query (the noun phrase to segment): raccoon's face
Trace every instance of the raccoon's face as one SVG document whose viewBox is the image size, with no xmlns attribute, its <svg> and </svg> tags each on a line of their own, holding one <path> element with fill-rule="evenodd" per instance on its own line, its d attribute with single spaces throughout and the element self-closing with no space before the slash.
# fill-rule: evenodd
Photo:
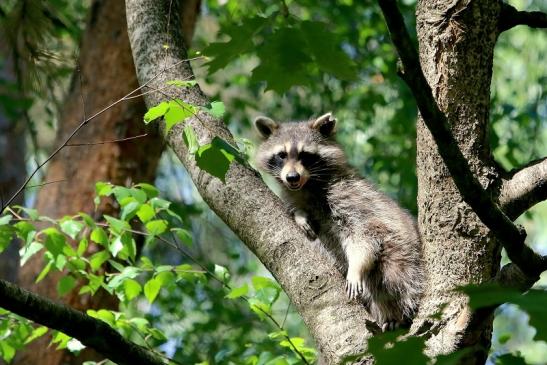
<svg viewBox="0 0 547 365">
<path fill-rule="evenodd" d="M 336 167 L 346 162 L 342 151 L 331 138 L 334 134 L 336 120 L 330 112 L 318 118 L 304 122 L 294 122 L 280 124 L 267 117 L 259 117 L 255 119 L 255 126 L 264 140 L 258 149 L 256 157 L 257 166 L 274 177 L 290 190 L 298 190 L 303 188 L 306 184 L 325 183 Z"/>
</svg>

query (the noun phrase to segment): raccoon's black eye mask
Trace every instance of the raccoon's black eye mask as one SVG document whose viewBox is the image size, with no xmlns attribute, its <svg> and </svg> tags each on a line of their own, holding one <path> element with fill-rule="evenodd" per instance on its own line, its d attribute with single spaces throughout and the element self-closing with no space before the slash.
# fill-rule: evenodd
<svg viewBox="0 0 547 365">
<path fill-rule="evenodd" d="M 312 167 L 318 164 L 320 160 L 320 156 L 314 153 L 303 151 L 299 153 L 298 158 L 305 167 L 308 168 Z"/>
</svg>

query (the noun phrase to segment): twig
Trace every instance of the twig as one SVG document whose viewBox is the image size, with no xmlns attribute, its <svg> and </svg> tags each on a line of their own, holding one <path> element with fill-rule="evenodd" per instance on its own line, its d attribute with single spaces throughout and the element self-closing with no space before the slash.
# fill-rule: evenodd
<svg viewBox="0 0 547 365">
<path fill-rule="evenodd" d="M 29 189 L 38 187 L 42 187 L 43 186 L 52 184 L 61 182 L 68 181 L 68 179 L 61 179 L 57 180 L 49 181 L 33 185 L 28 185 L 24 188 L 27 189 Z"/>
<path fill-rule="evenodd" d="M 231 286 L 218 278 L 216 275 L 209 270 L 189 253 L 183 250 L 176 244 L 160 236 L 154 236 L 162 242 L 174 248 L 180 252 L 201 268 L 211 277 L 218 282 L 224 287 L 229 290 L 232 290 Z M 265 311 L 260 307 L 256 307 L 268 318 L 272 321 L 272 323 L 276 326 L 279 331 L 284 331 L 284 327 L 270 314 Z M 287 334 L 284 336 L 294 350 L 305 364 L 310 365 L 306 358 L 304 356 L 298 349 Z M 136 230 L 130 229 L 125 231 L 127 231 L 132 233 L 146 236 L 150 236 L 148 233 Z M 239 297 L 246 301 L 249 305 L 249 299 L 244 296 Z"/>
<path fill-rule="evenodd" d="M 149 134 L 146 133 L 135 136 L 119 139 L 97 142 L 81 143 L 70 143 L 66 144 L 66 147 L 72 147 L 89 146 L 106 144 L 110 143 L 114 143 L 123 142 L 136 139 L 141 138 L 148 136 L 148 135 Z"/>
<path fill-rule="evenodd" d="M 105 107 L 90 117 L 83 120 L 65 140 L 62 144 L 53 151 L 43 162 L 39 164 L 27 178 L 25 181 L 9 199 L 5 204 L 3 203 L 0 209 L 0 213 L 15 200 L 15 199 L 24 189 L 38 171 L 62 150 L 77 133 L 90 121 L 101 115 L 106 111 L 120 103 L 126 100 L 138 91 L 142 89 L 169 69 L 176 67 L 183 63 L 202 58 L 204 56 L 199 56 L 193 58 L 181 60 L 167 67 L 152 77 L 142 85 L 111 104 Z"/>
<path fill-rule="evenodd" d="M 80 96 L 82 104 L 83 114 L 83 122 L 85 122 L 87 118 L 86 113 L 86 104 L 84 94 L 84 87 L 82 77 L 82 73 L 81 69 L 80 64 L 81 63 L 77 62 L 77 70 L 76 70 L 78 74 L 80 86 Z"/>
</svg>

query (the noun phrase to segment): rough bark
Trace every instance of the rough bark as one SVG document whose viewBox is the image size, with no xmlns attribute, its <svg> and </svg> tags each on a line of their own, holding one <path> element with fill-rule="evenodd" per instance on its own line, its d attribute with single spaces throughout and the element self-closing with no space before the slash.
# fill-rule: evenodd
<svg viewBox="0 0 547 365">
<path fill-rule="evenodd" d="M 473 348 L 465 364 L 484 364 L 490 345 L 492 318 L 491 314 L 479 321 L 474 320 L 467 306 L 465 296 L 453 290 L 458 286 L 471 283 L 478 284 L 492 279 L 499 271 L 500 247 L 469 205 L 465 203 L 441 157 L 429 131 L 420 117 L 417 128 L 418 147 L 417 158 L 419 225 L 423 236 L 426 267 L 429 275 L 427 288 L 416 326 L 432 327 L 428 350 L 433 354 L 446 353 L 465 346 Z M 497 22 L 501 4 L 497 1 L 458 1 L 420 0 L 417 7 L 417 28 L 421 66 L 438 104 L 447 117 L 453 134 L 474 175 L 486 190 L 499 175 L 491 160 L 488 139 L 488 129 L 493 52 L 498 33 Z M 442 321 L 432 321 L 429 317 L 444 308 Z"/>
<path fill-rule="evenodd" d="M 62 150 L 49 165 L 45 181 L 62 181 L 44 186 L 38 195 L 37 208 L 41 214 L 57 218 L 82 211 L 99 216 L 113 208 L 105 206 L 102 211 L 94 212 L 93 198 L 95 181 L 109 181 L 115 184 L 128 185 L 132 183 L 153 181 L 157 165 L 164 145 L 157 137 L 157 131 L 145 129 L 142 119 L 145 109 L 143 98 L 135 98 L 110 109 L 86 125 L 70 143 L 90 143 L 117 140 L 147 133 L 147 137 L 121 142 L 69 147 Z M 124 0 L 95 0 L 91 7 L 86 30 L 81 42 L 78 70 L 74 73 L 69 92 L 64 104 L 56 140 L 59 145 L 83 121 L 84 113 L 87 117 L 137 88 L 138 84 L 127 35 Z M 15 364 L 41 364 L 45 365 L 78 364 L 86 360 L 103 358 L 92 351 L 85 350 L 77 357 L 48 347 L 48 338 L 43 338 L 31 344 L 22 354 L 18 354 Z M 56 284 L 61 274 L 51 274 L 38 285 L 33 285 L 34 279 L 43 267 L 42 260 L 36 257 L 21 269 L 21 284 L 39 294 L 52 298 L 57 297 Z M 75 291 L 63 298 L 64 302 L 79 310 L 94 308 L 117 308 L 117 300 L 103 292 L 93 296 L 79 296 Z M 199 7 L 199 0 L 191 0 L 184 2 L 187 15 L 184 19 L 184 33 L 187 40 L 191 40 Z"/>
<path fill-rule="evenodd" d="M 182 138 L 182 126 L 178 125 L 171 130 L 167 137 L 168 142 L 187 169 L 204 200 L 259 258 L 281 284 L 309 328 L 326 360 L 330 363 L 338 363 L 343 356 L 363 352 L 370 334 L 366 329 L 367 314 L 359 303 L 347 300 L 344 291 L 344 278 L 313 246 L 285 212 L 281 203 L 266 186 L 254 170 L 236 163 L 231 164 L 224 183 L 198 168 L 192 155 L 188 153 Z M 191 67 L 188 62 L 179 62 L 185 58 L 186 50 L 178 26 L 180 19 L 175 15 L 171 20 L 172 30 L 166 34 L 165 14 L 170 1 L 146 0 L 129 0 L 127 4 L 128 30 L 136 68 L 141 85 L 153 79 L 149 85 L 153 88 L 164 87 L 167 80 L 193 78 Z M 223 122 L 199 111 L 197 117 L 190 118 L 186 123 L 193 127 L 201 144 L 210 142 L 215 135 L 230 142 L 234 141 Z M 171 98 L 177 97 L 196 105 L 205 105 L 209 101 L 196 85 L 191 89 L 167 91 Z M 147 94 L 146 101 L 148 107 L 153 106 L 166 99 L 164 94 Z M 154 78 L 160 70 L 165 68 L 165 72 Z M 163 49 L 162 44 L 169 44 L 169 49 Z"/>
</svg>

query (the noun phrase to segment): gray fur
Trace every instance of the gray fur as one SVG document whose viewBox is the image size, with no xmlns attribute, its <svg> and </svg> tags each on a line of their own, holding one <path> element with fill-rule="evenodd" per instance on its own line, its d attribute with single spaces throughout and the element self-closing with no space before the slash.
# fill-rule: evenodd
<svg viewBox="0 0 547 365">
<path fill-rule="evenodd" d="M 316 234 L 320 241 L 320 246 L 335 263 L 339 270 L 346 275 L 349 298 L 360 298 L 367 306 L 372 316 L 382 328 L 389 329 L 398 324 L 408 322 L 415 314 L 423 288 L 424 279 L 421 241 L 414 219 L 391 199 L 376 189 L 373 185 L 362 178 L 348 165 L 342 150 L 333 139 L 334 125 L 324 128 L 325 123 L 337 123 L 330 113 L 311 121 L 278 124 L 268 119 L 271 132 L 258 148 L 256 159 L 258 167 L 276 178 L 284 188 L 282 197 L 298 224 L 312 240 Z M 297 190 L 291 189 L 283 175 L 287 165 L 301 163 L 309 176 Z M 303 151 L 314 151 L 316 157 L 307 161 L 308 167 L 302 160 L 301 154 L 296 155 L 293 147 L 283 155 L 283 162 L 273 157 L 282 146 L 303 146 Z"/>
</svg>

